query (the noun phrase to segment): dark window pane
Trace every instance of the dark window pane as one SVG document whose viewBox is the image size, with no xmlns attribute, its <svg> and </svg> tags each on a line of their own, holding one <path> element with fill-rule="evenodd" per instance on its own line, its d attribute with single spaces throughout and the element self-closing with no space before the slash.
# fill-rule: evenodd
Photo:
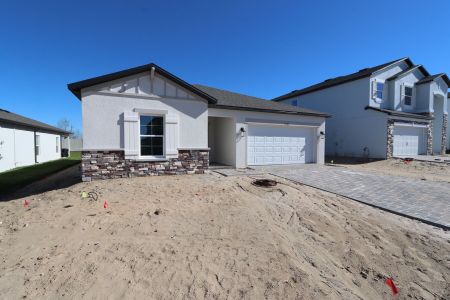
<svg viewBox="0 0 450 300">
<path fill-rule="evenodd" d="M 376 96 L 377 94 L 377 98 L 382 99 L 383 97 L 383 93 L 381 91 L 377 91 Z"/>
<path fill-rule="evenodd" d="M 411 87 L 405 87 L 405 95 L 410 96 L 412 96 L 413 90 Z"/>
<path fill-rule="evenodd" d="M 405 96 L 405 104 L 407 105 L 411 105 L 412 101 L 412 97 L 408 96 Z"/>
<path fill-rule="evenodd" d="M 163 138 L 161 137 L 141 137 L 141 155 L 144 156 L 158 156 L 163 155 Z"/>
<path fill-rule="evenodd" d="M 156 125 L 152 126 L 142 126 L 141 124 L 140 130 L 140 134 L 143 135 L 163 135 L 163 126 Z"/>
<path fill-rule="evenodd" d="M 163 117 L 157 116 L 140 116 L 140 121 L 141 125 L 163 125 Z"/>
<path fill-rule="evenodd" d="M 140 134 L 143 135 L 163 135 L 164 128 L 163 125 L 163 117 L 145 116 L 140 116 Z"/>
</svg>

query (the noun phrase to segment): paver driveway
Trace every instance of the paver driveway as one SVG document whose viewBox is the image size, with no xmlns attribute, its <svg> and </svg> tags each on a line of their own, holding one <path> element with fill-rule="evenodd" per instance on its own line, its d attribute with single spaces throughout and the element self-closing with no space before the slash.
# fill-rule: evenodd
<svg viewBox="0 0 450 300">
<path fill-rule="evenodd" d="M 297 182 L 324 190 L 391 211 L 450 229 L 450 183 L 424 181 L 405 177 L 384 175 L 369 172 L 355 171 L 342 167 L 311 165 L 257 167 L 256 169 Z"/>
</svg>

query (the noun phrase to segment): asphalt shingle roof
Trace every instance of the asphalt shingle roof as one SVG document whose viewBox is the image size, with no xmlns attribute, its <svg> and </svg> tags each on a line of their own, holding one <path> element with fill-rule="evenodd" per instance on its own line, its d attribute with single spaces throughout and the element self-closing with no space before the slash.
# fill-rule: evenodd
<svg viewBox="0 0 450 300">
<path fill-rule="evenodd" d="M 0 109 L 0 121 L 11 124 L 15 124 L 24 126 L 29 127 L 34 129 L 38 129 L 50 132 L 57 133 L 64 135 L 69 135 L 70 133 L 61 129 L 58 128 L 39 121 L 34 120 L 14 113 L 10 112 L 6 110 Z"/>
<path fill-rule="evenodd" d="M 417 65 L 413 66 L 404 70 L 404 71 L 398 73 L 386 79 L 388 81 L 390 81 L 398 78 L 415 70 L 418 69 L 426 76 L 428 76 L 430 75 L 426 69 L 421 65 Z"/>
<path fill-rule="evenodd" d="M 401 61 L 405 61 L 410 67 L 414 65 L 410 59 L 405 57 L 405 58 L 398 59 L 387 63 L 372 67 L 359 70 L 359 71 L 354 73 L 334 78 L 328 79 L 322 82 L 305 88 L 300 90 L 295 90 L 291 92 L 278 97 L 271 100 L 275 101 L 279 101 L 305 94 L 327 88 L 338 85 L 370 76 L 377 71 L 381 70 L 393 64 Z"/>
<path fill-rule="evenodd" d="M 425 115 L 418 114 L 392 110 L 386 109 L 377 108 L 369 106 L 368 106 L 364 109 L 368 110 L 372 110 L 376 111 L 390 115 L 396 116 L 413 118 L 418 119 L 432 120 L 434 118 L 433 117 Z"/>
<path fill-rule="evenodd" d="M 446 74 L 444 73 L 438 73 L 440 74 L 431 75 L 423 78 L 417 82 L 416 83 L 417 85 L 422 84 L 430 82 L 440 77 L 442 77 L 445 82 L 450 86 L 450 80 Z"/>
<path fill-rule="evenodd" d="M 208 106 L 215 108 L 222 108 L 242 110 L 259 111 L 277 113 L 294 114 L 309 115 L 329 117 L 328 114 L 308 109 L 285 104 L 250 96 L 215 88 L 196 84 L 194 86 L 218 100 L 216 104 L 211 104 Z"/>
</svg>

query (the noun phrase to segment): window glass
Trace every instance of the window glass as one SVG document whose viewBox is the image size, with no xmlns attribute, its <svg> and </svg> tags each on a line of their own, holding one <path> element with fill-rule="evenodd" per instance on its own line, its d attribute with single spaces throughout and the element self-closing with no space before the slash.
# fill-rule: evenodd
<svg viewBox="0 0 450 300">
<path fill-rule="evenodd" d="M 163 155 L 163 137 L 145 137 L 141 136 L 141 155 L 144 156 L 159 156 Z"/>
<path fill-rule="evenodd" d="M 376 87 L 376 97 L 380 99 L 384 98 L 383 97 L 383 95 L 384 83 L 377 82 Z"/>
<path fill-rule="evenodd" d="M 37 135 L 35 137 L 35 149 L 36 155 L 39 155 L 40 153 L 40 137 L 41 136 Z"/>
<path fill-rule="evenodd" d="M 160 156 L 164 155 L 164 118 L 161 116 L 140 116 L 140 156 Z"/>
<path fill-rule="evenodd" d="M 411 105 L 412 103 L 413 88 L 411 87 L 409 87 L 405 86 L 404 92 L 405 90 L 404 101 L 405 105 Z"/>
<path fill-rule="evenodd" d="M 298 101 L 296 100 L 292 100 L 291 103 L 291 105 L 296 106 L 298 106 Z"/>
<path fill-rule="evenodd" d="M 142 116 L 140 118 L 140 134 L 143 135 L 163 135 L 163 117 Z"/>
</svg>

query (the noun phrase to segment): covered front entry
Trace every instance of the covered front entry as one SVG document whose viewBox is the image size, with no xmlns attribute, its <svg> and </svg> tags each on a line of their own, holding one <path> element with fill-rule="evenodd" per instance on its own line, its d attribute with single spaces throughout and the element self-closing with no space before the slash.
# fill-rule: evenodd
<svg viewBox="0 0 450 300">
<path fill-rule="evenodd" d="M 421 155 L 426 154 L 426 127 L 419 127 L 408 125 L 395 125 L 394 128 L 393 153 L 394 156 L 398 156 Z"/>
<path fill-rule="evenodd" d="M 248 126 L 247 149 L 247 165 L 290 164 L 311 163 L 315 161 L 314 157 L 315 149 L 314 136 L 315 128 L 302 126 L 276 125 L 270 125 L 252 124 Z"/>
</svg>

